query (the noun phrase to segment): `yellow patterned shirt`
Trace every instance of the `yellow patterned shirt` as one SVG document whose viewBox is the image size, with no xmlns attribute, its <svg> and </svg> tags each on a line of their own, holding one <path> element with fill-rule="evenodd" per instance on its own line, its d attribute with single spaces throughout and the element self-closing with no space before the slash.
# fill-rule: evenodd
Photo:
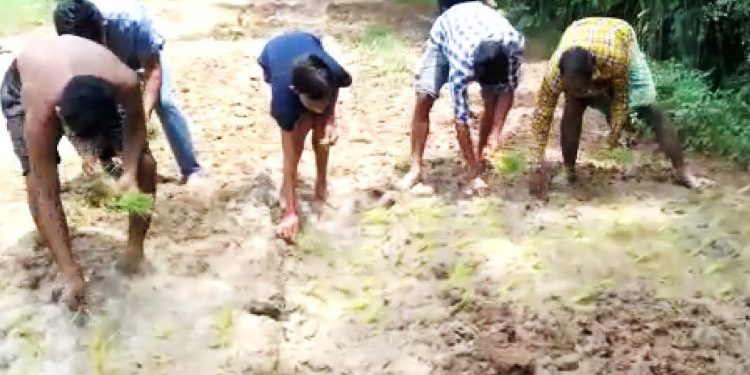
<svg viewBox="0 0 750 375">
<path fill-rule="evenodd" d="M 629 76 L 631 49 L 637 44 L 634 30 L 626 21 L 613 18 L 594 17 L 582 19 L 571 24 L 564 33 L 556 51 L 550 59 L 548 69 L 538 93 L 537 103 L 532 122 L 532 130 L 537 144 L 532 153 L 535 163 L 543 160 L 556 105 L 562 90 L 562 84 L 558 67 L 560 56 L 567 50 L 574 47 L 584 48 L 595 56 L 595 67 L 593 79 L 595 85 L 608 87 L 612 90 L 611 115 L 612 129 L 609 142 L 616 142 L 628 115 L 627 108 Z"/>
</svg>

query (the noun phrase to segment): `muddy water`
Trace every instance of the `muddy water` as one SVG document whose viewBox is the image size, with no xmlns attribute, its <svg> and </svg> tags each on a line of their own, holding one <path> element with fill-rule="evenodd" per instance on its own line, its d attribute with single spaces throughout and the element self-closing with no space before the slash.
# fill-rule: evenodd
<svg viewBox="0 0 750 375">
<path fill-rule="evenodd" d="M 582 157 L 583 185 L 575 189 L 556 182 L 550 204 L 528 200 L 524 175 L 490 172 L 493 189 L 485 198 L 463 195 L 462 168 L 452 128 L 450 102 L 445 96 L 436 104 L 426 158 L 434 194 L 426 197 L 392 192 L 390 187 L 400 174 L 408 154 L 409 111 L 413 98 L 411 68 L 419 54 L 430 11 L 387 2 L 221 2 L 190 0 L 149 2 L 170 41 L 165 52 L 175 70 L 177 93 L 189 118 L 201 161 L 209 170 L 211 181 L 189 189 L 173 184 L 176 168 L 157 123 L 151 143 L 165 181 L 159 187 L 156 214 L 146 247 L 148 263 L 140 275 L 125 278 L 112 268 L 125 243 L 126 219 L 85 203 L 87 181 L 81 178 L 77 160 L 64 153 L 65 200 L 77 255 L 88 271 L 91 306 L 86 316 L 74 317 L 59 302 L 59 281 L 47 250 L 37 244 L 10 148 L 2 148 L 3 214 L 1 252 L 0 272 L 0 374 L 364 374 L 653 373 L 718 374 L 747 373 L 747 253 L 744 246 L 750 234 L 742 223 L 748 212 L 747 176 L 717 162 L 696 159 L 695 168 L 718 181 L 717 187 L 699 195 L 665 183 L 666 165 L 646 147 L 623 157 L 600 151 L 606 128 L 598 114 L 588 114 Z M 295 248 L 272 239 L 281 164 L 277 126 L 267 114 L 268 103 L 256 58 L 266 38 L 283 29 L 306 28 L 325 34 L 324 42 L 352 72 L 356 82 L 340 96 L 341 141 L 331 152 L 329 205 L 319 209 L 310 205 L 315 165 L 308 145 L 300 169 L 306 229 Z M 527 125 L 544 62 L 525 64 L 523 80 L 507 125 L 506 154 L 525 154 L 530 140 Z M 372 25 L 387 25 L 401 37 L 383 51 L 360 41 Z M 559 160 L 559 148 L 553 140 L 548 157 Z"/>
</svg>

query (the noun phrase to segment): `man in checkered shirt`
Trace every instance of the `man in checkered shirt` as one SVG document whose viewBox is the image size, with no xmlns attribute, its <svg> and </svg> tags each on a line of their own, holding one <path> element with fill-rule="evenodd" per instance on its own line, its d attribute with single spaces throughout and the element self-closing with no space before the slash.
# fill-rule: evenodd
<svg viewBox="0 0 750 375">
<path fill-rule="evenodd" d="M 524 38 L 508 21 L 495 10 L 479 1 L 470 1 L 452 6 L 437 19 L 430 32 L 430 36 L 416 76 L 416 102 L 412 120 L 411 149 L 411 169 L 398 184 L 399 189 L 409 189 L 421 181 L 423 174 L 423 155 L 429 128 L 429 114 L 442 86 L 447 84 L 453 99 L 458 142 L 469 167 L 470 190 L 481 190 L 487 187 L 480 175 L 480 160 L 489 141 L 493 150 L 497 147 L 504 122 L 513 102 L 514 91 L 518 84 L 521 59 L 523 52 Z M 479 140 L 476 151 L 473 147 L 469 126 L 469 109 L 467 95 L 467 86 L 472 80 L 481 84 L 484 109 L 480 124 Z"/>
</svg>

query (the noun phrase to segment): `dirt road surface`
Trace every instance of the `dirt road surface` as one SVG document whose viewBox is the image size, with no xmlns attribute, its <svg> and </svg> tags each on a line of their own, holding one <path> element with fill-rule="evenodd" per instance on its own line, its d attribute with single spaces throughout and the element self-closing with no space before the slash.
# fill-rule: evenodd
<svg viewBox="0 0 750 375">
<path fill-rule="evenodd" d="M 85 265 L 90 285 L 90 315 L 81 327 L 59 300 L 61 282 L 48 251 L 40 245 L 26 207 L 24 187 L 6 135 L 0 136 L 0 213 L 0 373 L 11 374 L 543 374 L 750 374 L 749 226 L 750 178 L 735 167 L 691 154 L 692 167 L 717 183 L 701 192 L 691 192 L 669 184 L 668 166 L 647 141 L 631 151 L 607 152 L 602 147 L 607 128 L 599 114 L 588 114 L 581 157 L 582 182 L 575 189 L 555 178 L 550 203 L 542 204 L 527 197 L 524 167 L 529 144 L 528 122 L 545 62 L 529 58 L 507 127 L 505 148 L 490 162 L 491 191 L 484 197 L 463 194 L 463 170 L 453 132 L 450 102 L 445 96 L 436 104 L 426 158 L 434 194 L 396 193 L 390 187 L 404 171 L 408 157 L 409 116 L 413 100 L 413 71 L 433 10 L 388 1 L 154 0 L 145 3 L 157 15 L 168 41 L 165 52 L 202 161 L 212 181 L 190 189 L 175 184 L 177 170 L 157 122 L 150 140 L 164 178 L 158 192 L 156 214 L 146 247 L 148 263 L 141 275 L 124 278 L 112 266 L 125 245 L 126 218 L 91 204 L 75 153 L 62 144 L 64 200 L 78 258 Z M 272 239 L 278 206 L 281 158 L 278 129 L 268 114 L 268 100 L 256 59 L 265 40 L 276 32 L 293 29 L 311 30 L 324 36 L 324 42 L 352 73 L 355 85 L 340 94 L 341 141 L 332 151 L 329 205 L 317 217 L 309 203 L 303 203 L 308 221 L 296 248 Z M 314 165 L 308 146 L 301 165 L 303 202 L 311 202 Z M 26 36 L 0 41 L 4 48 L 16 51 Z M 559 161 L 559 147 L 554 140 L 547 156 Z M 474 87 L 472 109 L 481 108 Z"/>
</svg>

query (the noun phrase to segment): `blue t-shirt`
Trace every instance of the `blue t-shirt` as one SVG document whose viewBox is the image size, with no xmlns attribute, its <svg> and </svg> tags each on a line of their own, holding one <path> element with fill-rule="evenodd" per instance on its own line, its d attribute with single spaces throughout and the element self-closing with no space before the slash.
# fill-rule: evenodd
<svg viewBox="0 0 750 375">
<path fill-rule="evenodd" d="M 155 29 L 152 19 L 143 6 L 133 0 L 90 0 L 98 9 L 107 23 L 105 28 L 106 40 L 106 46 L 122 61 L 132 69 L 136 70 L 142 68 L 146 58 L 159 54 L 165 42 L 164 37 Z"/>
<path fill-rule="evenodd" d="M 319 39 L 314 35 L 303 32 L 291 32 L 273 38 L 265 46 L 258 60 L 264 72 L 265 81 L 271 85 L 272 98 L 271 103 L 271 115 L 275 118 L 282 129 L 288 131 L 292 130 L 304 108 L 297 94 L 290 89 L 292 82 L 292 68 L 296 59 L 304 55 L 312 54 L 322 59 L 329 68 L 338 87 L 348 87 L 352 80 L 348 72 L 335 61 L 324 49 Z"/>
</svg>

